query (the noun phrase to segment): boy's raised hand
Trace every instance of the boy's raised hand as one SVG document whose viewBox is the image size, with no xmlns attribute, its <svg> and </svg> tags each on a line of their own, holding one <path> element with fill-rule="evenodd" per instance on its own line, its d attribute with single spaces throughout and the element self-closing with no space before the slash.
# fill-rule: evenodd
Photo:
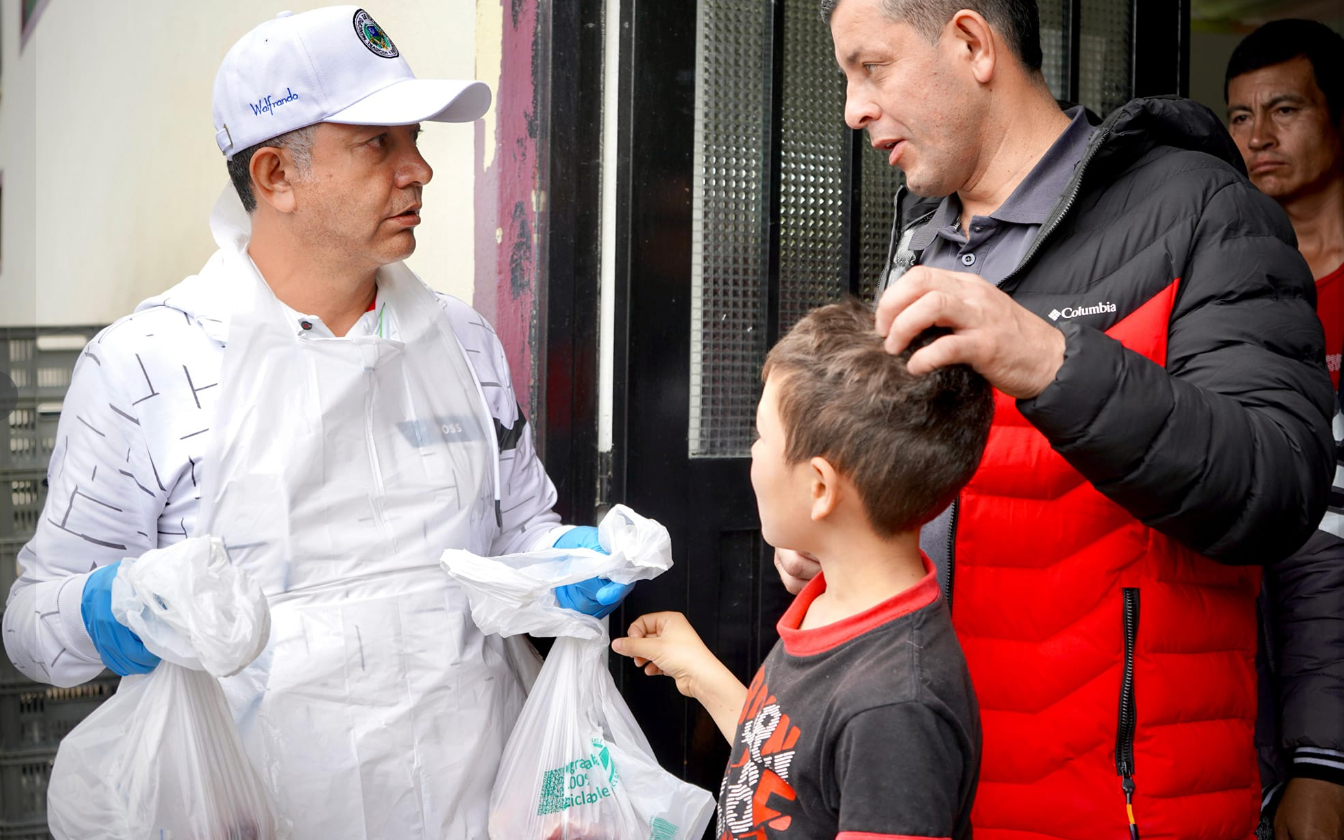
<svg viewBox="0 0 1344 840">
<path fill-rule="evenodd" d="M 630 627 L 628 637 L 615 639 L 611 645 L 615 652 L 633 658 L 636 666 L 644 669 L 645 673 L 652 676 L 665 675 L 674 679 L 680 692 L 687 697 L 696 697 L 695 688 L 696 678 L 716 666 L 722 667 L 697 634 L 683 614 L 674 612 L 660 612 L 641 616 Z"/>
<path fill-rule="evenodd" d="M 616 653 L 630 657 L 649 675 L 665 675 L 673 678 L 680 693 L 698 700 L 711 715 L 728 741 L 733 740 L 739 714 L 746 698 L 747 689 L 708 649 L 682 613 L 660 612 L 641 616 L 631 625 L 628 637 L 613 639 L 612 648 Z"/>
</svg>

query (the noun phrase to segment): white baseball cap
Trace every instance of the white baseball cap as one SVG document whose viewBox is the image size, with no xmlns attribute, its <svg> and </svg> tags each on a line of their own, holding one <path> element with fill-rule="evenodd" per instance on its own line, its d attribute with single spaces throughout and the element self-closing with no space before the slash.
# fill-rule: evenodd
<svg viewBox="0 0 1344 840">
<path fill-rule="evenodd" d="M 393 43 L 367 12 L 355 6 L 333 6 L 298 14 L 285 12 L 251 30 L 228 51 L 215 79 L 212 108 L 217 142 L 227 160 L 240 151 L 290 131 L 321 122 L 361 125 L 408 125 L 423 121 L 468 122 L 481 118 L 491 104 L 490 88 L 477 80 L 418 80 Z"/>
</svg>

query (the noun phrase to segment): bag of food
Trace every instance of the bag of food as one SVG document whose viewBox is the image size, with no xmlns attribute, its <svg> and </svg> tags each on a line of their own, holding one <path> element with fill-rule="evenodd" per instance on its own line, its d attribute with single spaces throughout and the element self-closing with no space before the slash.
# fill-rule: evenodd
<svg viewBox="0 0 1344 840">
<path fill-rule="evenodd" d="M 117 692 L 62 739 L 48 784 L 48 815 L 51 833 L 59 840 L 96 837 L 123 840 L 170 838 L 198 840 L 269 840 L 288 836 L 287 826 L 280 826 L 265 786 L 247 757 L 218 678 L 235 674 L 259 655 L 267 643 L 270 621 L 266 599 L 255 582 L 231 565 L 223 544 L 203 536 L 122 561 L 112 586 L 113 615 L 138 635 L 148 650 L 164 660 L 150 673 L 124 677 Z"/>
<path fill-rule="evenodd" d="M 715 802 L 709 792 L 683 781 L 660 767 L 648 742 L 618 692 L 606 665 L 609 647 L 608 622 L 559 607 L 552 591 L 556 587 L 600 576 L 622 583 L 651 579 L 671 566 L 670 538 L 664 526 L 617 505 L 598 526 L 601 544 L 610 554 L 583 549 L 550 549 L 501 557 L 482 557 L 463 551 L 445 551 L 442 566 L 466 589 L 476 623 L 483 632 L 508 636 L 524 633 L 557 637 L 506 745 L 491 797 L 489 828 L 491 840 L 699 840 L 713 812 Z"/>
</svg>

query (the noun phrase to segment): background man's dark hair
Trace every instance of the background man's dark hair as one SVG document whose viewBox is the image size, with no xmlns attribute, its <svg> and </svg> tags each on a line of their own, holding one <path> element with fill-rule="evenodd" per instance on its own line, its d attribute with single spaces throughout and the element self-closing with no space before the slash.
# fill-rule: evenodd
<svg viewBox="0 0 1344 840">
<path fill-rule="evenodd" d="M 873 528 L 884 537 L 913 530 L 943 511 L 974 472 L 982 456 L 993 412 L 993 393 L 986 380 L 966 365 L 947 366 L 917 378 L 906 370 L 911 353 L 948 331 L 940 329 L 925 330 L 903 353 L 893 356 L 885 351 L 882 338 L 875 330 L 873 309 L 853 298 L 811 311 L 769 352 L 761 378 L 777 375 L 778 411 L 786 436 L 785 461 L 791 465 L 821 456 L 856 487 Z"/>
<path fill-rule="evenodd" d="M 1028 71 L 1038 71 L 1042 68 L 1043 56 L 1040 41 L 1039 14 L 1036 0 L 881 0 L 883 11 L 892 20 L 907 23 L 931 41 L 936 41 L 943 28 L 956 12 L 965 9 L 976 12 L 1007 38 L 1014 53 Z M 840 0 L 821 0 L 820 5 L 823 18 L 828 24 Z"/>
<path fill-rule="evenodd" d="M 1226 102 L 1230 79 L 1303 56 L 1311 63 L 1316 83 L 1326 97 L 1332 123 L 1338 125 L 1344 116 L 1344 37 L 1324 24 L 1315 21 L 1299 19 L 1285 19 L 1266 23 L 1241 41 L 1230 58 L 1225 76 L 1224 97 Z"/>
<path fill-rule="evenodd" d="M 267 147 L 287 149 L 295 160 L 302 172 L 306 172 L 311 163 L 312 137 L 315 126 L 308 126 L 275 137 L 238 152 L 226 163 L 231 181 L 246 211 L 250 214 L 257 208 L 257 202 L 252 186 L 252 179 L 250 173 L 250 163 L 256 152 L 262 148 Z"/>
</svg>

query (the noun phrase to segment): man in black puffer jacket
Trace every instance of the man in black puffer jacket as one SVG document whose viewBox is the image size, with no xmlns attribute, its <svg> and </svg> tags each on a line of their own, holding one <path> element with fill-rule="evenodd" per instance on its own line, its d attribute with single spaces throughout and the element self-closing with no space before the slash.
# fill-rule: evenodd
<svg viewBox="0 0 1344 840">
<path fill-rule="evenodd" d="M 1331 394 L 1311 279 L 1280 208 L 1248 184 L 1235 146 L 1210 110 L 1180 99 L 1135 100 L 1094 128 L 1077 112 L 1061 114 L 1043 80 L 1035 3 L 1028 1 L 840 0 L 823 3 L 847 86 L 846 121 L 889 153 L 915 192 L 947 197 L 930 210 L 899 217 L 876 325 L 893 353 L 935 323 L 953 331 L 910 357 L 913 373 L 957 363 L 973 366 L 1001 392 L 982 468 L 953 506 L 922 533 L 921 543 L 939 568 L 982 709 L 985 754 L 973 824 L 980 840 L 1097 838 L 1128 826 L 1132 837 L 1245 839 L 1255 830 L 1260 795 L 1254 747 L 1256 618 L 1259 567 L 1277 562 L 1302 545 L 1322 517 L 1332 471 Z"/>
<path fill-rule="evenodd" d="M 1274 840 L 1276 817 L 1287 840 L 1314 837 L 1309 826 L 1326 832 L 1318 836 L 1336 838 L 1342 820 L 1338 794 L 1330 787 L 1298 791 L 1290 807 L 1280 807 L 1287 779 L 1300 778 L 1338 783 L 1339 756 L 1344 755 L 1344 563 L 1339 562 L 1344 553 L 1344 470 L 1338 469 L 1330 490 L 1330 511 L 1298 551 L 1264 568 L 1269 595 L 1260 597 L 1261 643 L 1258 657 L 1259 705 L 1256 738 L 1261 764 L 1264 818 L 1258 837 Z M 913 264 L 919 257 L 908 247 L 917 231 L 931 219 L 942 200 L 925 198 L 902 189 L 898 194 L 888 263 L 900 277 L 902 265 Z M 1334 415 L 1334 462 L 1344 468 L 1344 416 Z"/>
<path fill-rule="evenodd" d="M 1083 158 L 1019 265 L 997 287 L 1035 316 L 1053 321 L 1065 338 L 1064 362 L 1045 390 L 1016 404 L 1024 417 L 1098 490 L 1146 524 L 1219 563 L 1264 565 L 1274 580 L 1292 582 L 1291 597 L 1275 598 L 1270 619 L 1270 638 L 1320 637 L 1314 630 L 1340 595 L 1318 584 L 1334 584 L 1334 570 L 1322 568 L 1311 544 L 1287 558 L 1318 522 L 1335 449 L 1329 437 L 1330 388 L 1321 360 L 1321 339 L 1306 316 L 1314 301 L 1304 268 L 1291 258 L 1292 231 L 1244 179 L 1243 163 L 1212 112 L 1193 102 L 1173 98 L 1130 101 L 1094 130 Z M 900 193 L 884 293 L 914 266 L 924 265 L 942 201 Z M 1157 367 L 1105 334 L 1174 280 L 1179 288 L 1168 320 L 1165 366 Z M 1262 685 L 1262 704 L 1278 684 L 1306 683 L 1316 667 L 1338 668 L 1338 638 L 1288 661 L 1275 683 Z M 1344 699 L 1329 694 L 1290 698 L 1317 719 L 1337 714 Z M 992 811 L 976 822 L 986 836 L 996 827 Z M 946 559 L 950 580 L 964 541 Z M 1240 604 L 1247 623 L 1255 610 L 1250 597 Z M 934 291 L 947 295 L 947 287 L 916 275 Z M 931 544 L 953 539 L 943 530 Z M 909 295 L 908 309 L 923 295 Z"/>
</svg>

